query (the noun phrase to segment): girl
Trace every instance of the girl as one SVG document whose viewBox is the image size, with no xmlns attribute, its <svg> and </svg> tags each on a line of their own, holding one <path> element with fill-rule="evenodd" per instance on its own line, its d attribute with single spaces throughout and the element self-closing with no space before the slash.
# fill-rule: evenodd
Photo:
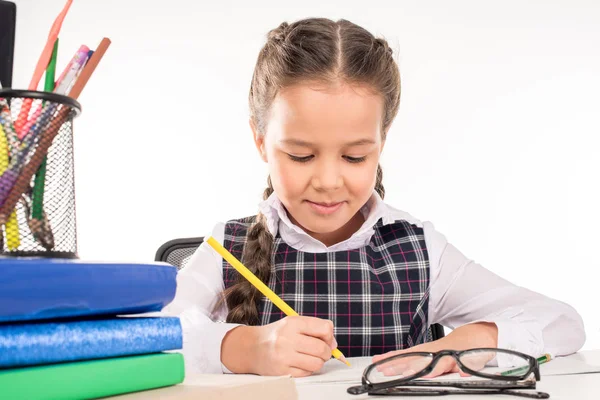
<svg viewBox="0 0 600 400">
<path fill-rule="evenodd" d="M 399 352 L 494 347 L 513 349 L 535 356 L 547 353 L 562 355 L 580 350 L 585 338 L 582 320 L 571 306 L 513 285 L 466 258 L 429 224 L 384 203 L 384 190 L 379 159 L 389 129 L 398 111 L 400 94 L 399 70 L 387 42 L 346 20 L 307 19 L 273 29 L 259 55 L 250 88 L 250 124 L 260 157 L 268 164 L 270 175 L 258 215 L 217 225 L 211 234 L 302 316 L 286 317 L 206 244 L 202 244 L 178 277 L 177 296 L 164 312 L 180 316 L 184 330 L 184 351 L 187 371 L 306 376 L 320 369 L 336 346 L 347 356 L 373 356 L 373 362 Z M 435 342 L 425 343 L 427 327 L 436 322 L 455 329 L 448 335 Z M 435 374 L 457 370 L 453 358 L 437 366 Z"/>
</svg>

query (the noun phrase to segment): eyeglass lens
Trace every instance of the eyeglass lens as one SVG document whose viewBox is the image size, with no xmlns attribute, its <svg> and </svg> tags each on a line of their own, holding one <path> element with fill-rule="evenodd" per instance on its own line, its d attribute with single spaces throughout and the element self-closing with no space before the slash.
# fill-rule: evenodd
<svg viewBox="0 0 600 400">
<path fill-rule="evenodd" d="M 481 378 L 487 378 L 492 379 L 504 373 L 510 376 L 522 376 L 529 370 L 529 359 L 520 356 L 500 351 L 482 350 L 464 351 L 459 357 L 460 362 L 465 367 L 473 371 L 477 371 Z M 417 376 L 432 364 L 434 357 L 429 355 L 413 355 L 409 353 L 400 356 L 392 357 L 386 362 L 381 363 L 371 370 L 367 378 L 371 383 L 375 384 L 400 379 L 404 379 L 408 380 Z M 452 356 L 445 356 L 437 361 L 436 368 L 443 368 L 444 359 Z M 435 375 L 439 375 L 434 370 Z M 468 371 L 462 371 L 468 374 Z"/>
</svg>

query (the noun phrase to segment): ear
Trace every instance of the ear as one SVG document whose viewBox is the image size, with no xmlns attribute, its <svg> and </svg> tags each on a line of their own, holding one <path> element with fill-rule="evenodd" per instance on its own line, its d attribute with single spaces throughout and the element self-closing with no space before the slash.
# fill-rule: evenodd
<svg viewBox="0 0 600 400">
<path fill-rule="evenodd" d="M 257 149 L 261 158 L 264 162 L 268 162 L 267 156 L 265 148 L 264 138 L 264 134 L 261 134 L 258 132 L 256 124 L 253 118 L 250 118 L 249 123 L 251 129 L 253 134 L 253 138 Z"/>
</svg>

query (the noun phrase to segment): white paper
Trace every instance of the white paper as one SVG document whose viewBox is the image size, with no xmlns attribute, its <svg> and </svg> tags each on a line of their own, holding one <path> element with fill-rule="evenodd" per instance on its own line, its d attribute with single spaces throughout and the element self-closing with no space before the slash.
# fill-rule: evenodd
<svg viewBox="0 0 600 400">
<path fill-rule="evenodd" d="M 572 355 L 564 357 L 559 357 L 552 359 L 548 362 L 540 365 L 540 372 L 542 376 L 565 375 L 588 373 L 600 373 L 600 350 L 593 350 L 580 353 L 576 353 Z"/>
<path fill-rule="evenodd" d="M 366 367 L 372 363 L 372 357 L 356 357 L 346 359 L 350 362 L 351 366 L 349 367 L 337 359 L 331 359 L 325 363 L 324 367 L 319 371 L 311 376 L 300 378 L 296 378 L 296 384 L 319 383 L 360 383 L 361 381 L 362 374 Z"/>
</svg>

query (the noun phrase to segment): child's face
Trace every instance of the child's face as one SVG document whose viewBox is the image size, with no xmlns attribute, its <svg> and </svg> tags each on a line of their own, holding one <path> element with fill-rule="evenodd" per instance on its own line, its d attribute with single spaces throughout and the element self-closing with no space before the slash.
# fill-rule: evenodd
<svg viewBox="0 0 600 400">
<path fill-rule="evenodd" d="M 268 164 L 274 190 L 286 208 L 292 220 L 310 234 L 325 242 L 330 237 L 350 236 L 353 232 L 343 232 L 357 229 L 357 219 L 362 219 L 358 212 L 371 196 L 374 188 L 379 157 L 383 146 L 382 133 L 383 99 L 367 87 L 340 85 L 334 87 L 304 83 L 283 89 L 278 94 L 271 107 L 264 136 L 255 134 L 256 143 L 262 157 Z"/>
</svg>

